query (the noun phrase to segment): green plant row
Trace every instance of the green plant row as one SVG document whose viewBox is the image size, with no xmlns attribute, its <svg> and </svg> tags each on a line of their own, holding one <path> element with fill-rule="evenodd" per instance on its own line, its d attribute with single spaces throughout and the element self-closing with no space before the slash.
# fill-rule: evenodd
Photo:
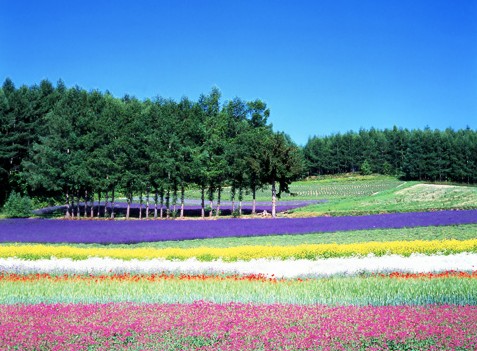
<svg viewBox="0 0 477 351">
<path fill-rule="evenodd" d="M 218 303 L 232 302 L 257 303 L 314 304 L 341 305 L 409 305 L 440 304 L 477 305 L 477 279 L 447 278 L 423 279 L 398 279 L 382 277 L 335 277 L 298 281 L 300 280 L 262 282 L 237 280 L 205 281 L 175 279 L 151 282 L 142 280 L 132 282 L 112 281 L 59 281 L 41 280 L 32 282 L 10 281 L 0 281 L 0 304 L 74 303 L 96 303 L 119 302 L 154 303 L 190 303 L 199 299 Z"/>
</svg>

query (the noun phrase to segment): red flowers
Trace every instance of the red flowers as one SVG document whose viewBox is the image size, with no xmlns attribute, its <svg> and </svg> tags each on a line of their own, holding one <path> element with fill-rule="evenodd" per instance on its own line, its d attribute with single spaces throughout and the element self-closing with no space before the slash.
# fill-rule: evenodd
<svg viewBox="0 0 477 351">
<path fill-rule="evenodd" d="M 210 280 L 221 281 L 227 280 L 242 281 L 277 282 L 279 279 L 272 277 L 270 278 L 262 274 L 236 275 L 209 275 L 201 274 L 197 275 L 187 274 L 181 274 L 177 275 L 164 273 L 158 274 L 135 274 L 127 273 L 104 275 L 78 275 L 74 274 L 52 275 L 48 273 L 25 274 L 7 273 L 0 273 L 0 280 L 7 281 L 17 281 L 24 282 L 46 280 L 55 282 L 56 281 L 64 281 L 68 280 L 81 281 L 94 281 L 98 282 L 103 281 L 111 281 L 118 282 L 122 281 L 133 282 L 144 281 L 155 282 L 165 280 L 210 281 Z M 302 279 L 298 279 L 298 281 L 302 281 Z"/>
<path fill-rule="evenodd" d="M 450 271 L 441 272 L 437 273 L 413 273 L 393 272 L 389 274 L 381 274 L 378 276 L 386 277 L 402 279 L 416 279 L 425 278 L 429 279 L 436 278 L 449 278 L 453 277 L 460 278 L 477 278 L 477 271 L 470 272 L 466 272 L 450 270 Z"/>
</svg>

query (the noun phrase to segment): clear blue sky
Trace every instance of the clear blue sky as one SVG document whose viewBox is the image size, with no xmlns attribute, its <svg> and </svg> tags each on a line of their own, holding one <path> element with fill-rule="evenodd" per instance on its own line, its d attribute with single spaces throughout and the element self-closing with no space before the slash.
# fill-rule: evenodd
<svg viewBox="0 0 477 351">
<path fill-rule="evenodd" d="M 10 77 L 17 86 L 37 84 L 45 78 L 55 83 L 61 78 L 69 86 L 77 85 L 88 90 L 108 90 L 119 98 L 128 93 L 142 99 L 160 96 L 177 100 L 184 96 L 194 100 L 216 86 L 222 91 L 224 101 L 237 96 L 246 100 L 262 98 L 272 110 L 270 119 L 276 130 L 286 131 L 298 144 L 305 144 L 309 136 L 329 134 L 362 128 L 390 128 L 394 125 L 405 128 L 477 128 L 477 0 L 392 0 L 266 1 L 262 0 L 218 1 L 139 1 L 50 1 L 0 0 L 0 80 Z"/>
</svg>

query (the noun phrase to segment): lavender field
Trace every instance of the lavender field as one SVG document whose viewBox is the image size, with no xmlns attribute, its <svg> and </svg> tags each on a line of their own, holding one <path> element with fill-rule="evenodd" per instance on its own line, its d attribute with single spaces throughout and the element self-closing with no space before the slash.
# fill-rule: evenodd
<svg viewBox="0 0 477 351">
<path fill-rule="evenodd" d="M 130 220 L 118 220 L 114 221 L 102 220 L 23 219 L 8 219 L 0 221 L 0 242 L 59 243 L 89 243 L 112 244 L 198 239 L 222 237 L 235 237 L 314 233 L 385 228 L 398 228 L 428 226 L 442 226 L 477 223 L 477 210 L 463 210 L 457 211 L 416 212 L 360 216 L 293 218 L 263 219 L 176 220 L 150 220 L 146 221 Z"/>
</svg>

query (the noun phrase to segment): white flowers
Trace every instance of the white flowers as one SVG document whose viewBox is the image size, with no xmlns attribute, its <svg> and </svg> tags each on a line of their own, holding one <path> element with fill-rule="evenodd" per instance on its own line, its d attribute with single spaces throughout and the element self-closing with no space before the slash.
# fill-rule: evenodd
<svg viewBox="0 0 477 351">
<path fill-rule="evenodd" d="M 461 253 L 452 255 L 430 255 L 414 254 L 409 257 L 390 255 L 378 257 L 370 256 L 364 257 L 336 258 L 313 260 L 293 260 L 259 259 L 247 261 L 227 262 L 220 260 L 209 262 L 202 262 L 193 258 L 182 261 L 174 261 L 162 259 L 140 260 L 126 260 L 106 258 L 89 258 L 84 260 L 58 259 L 25 260 L 14 258 L 0 259 L 0 271 L 6 273 L 39 273 L 62 274 L 81 274 L 134 273 L 150 274 L 155 273 L 214 274 L 262 274 L 270 276 L 289 278 L 340 275 L 351 275 L 359 273 L 383 273 L 395 271 L 414 273 L 423 273 L 438 272 L 450 270 L 469 271 L 477 270 L 477 253 Z"/>
</svg>

